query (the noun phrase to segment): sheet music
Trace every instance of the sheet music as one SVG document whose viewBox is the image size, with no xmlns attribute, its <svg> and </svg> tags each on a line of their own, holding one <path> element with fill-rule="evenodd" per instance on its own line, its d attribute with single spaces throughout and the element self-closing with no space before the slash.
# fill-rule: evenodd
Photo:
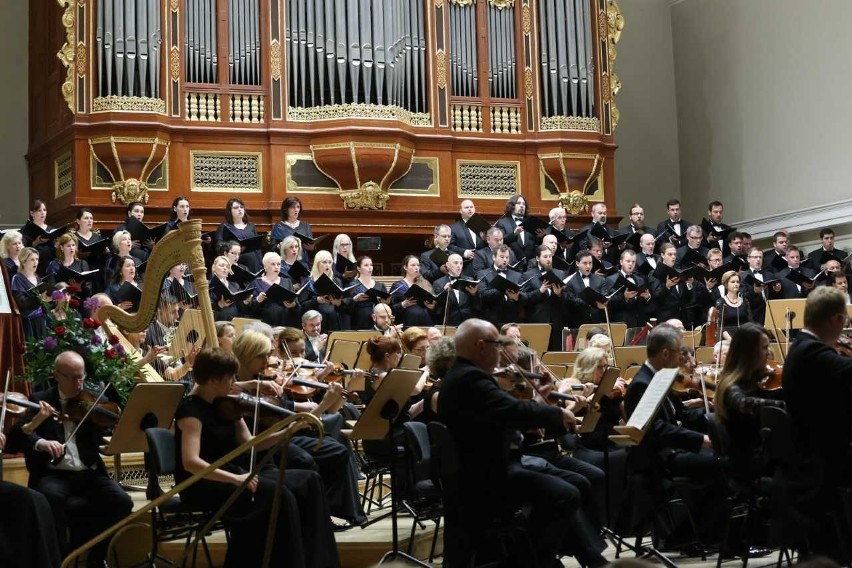
<svg viewBox="0 0 852 568">
<path fill-rule="evenodd" d="M 663 401 L 667 395 L 673 383 L 679 372 L 676 368 L 659 370 L 654 376 L 626 425 L 640 430 L 644 430 L 656 414 Z"/>
</svg>

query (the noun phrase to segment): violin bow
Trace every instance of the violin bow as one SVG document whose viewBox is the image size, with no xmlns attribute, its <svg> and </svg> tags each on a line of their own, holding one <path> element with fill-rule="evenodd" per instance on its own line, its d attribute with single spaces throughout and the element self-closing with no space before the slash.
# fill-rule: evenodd
<svg viewBox="0 0 852 568">
<path fill-rule="evenodd" d="M 0 433 L 1 435 L 4 428 L 8 402 L 7 403 L 11 374 L 11 369 L 8 369 L 6 375 L 3 398 L 2 407 L 0 411 Z M 0 447 L 0 481 L 3 481 L 3 455 L 4 449 Z"/>
<path fill-rule="evenodd" d="M 710 414 L 709 401 L 706 386 L 703 377 L 699 375 L 699 382 L 700 382 L 705 409 L 706 414 L 709 415 Z M 695 327 L 693 322 L 691 336 L 692 352 L 694 357 L 696 352 L 695 335 Z M 720 348 L 720 354 L 721 352 L 721 346 Z M 695 372 L 693 368 L 693 373 Z"/>
<path fill-rule="evenodd" d="M 95 401 L 87 410 L 85 414 L 77 424 L 71 433 L 66 439 L 65 444 L 63 444 L 63 451 L 68 441 L 75 438 L 80 428 L 95 409 L 103 397 L 110 384 L 108 381 L 97 394 Z"/>
</svg>

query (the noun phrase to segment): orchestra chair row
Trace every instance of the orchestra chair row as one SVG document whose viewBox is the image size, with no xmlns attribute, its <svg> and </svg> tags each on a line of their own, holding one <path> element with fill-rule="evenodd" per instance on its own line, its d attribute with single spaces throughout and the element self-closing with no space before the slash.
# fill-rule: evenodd
<svg viewBox="0 0 852 568">
<path fill-rule="evenodd" d="M 585 348 L 587 341 L 588 332 L 593 328 L 600 328 L 607 329 L 607 324 L 582 324 L 578 329 L 576 335 L 575 348 L 578 352 Z M 628 326 L 624 323 L 615 322 L 610 324 L 611 336 L 610 338 L 614 346 L 623 346 L 627 335 Z"/>
</svg>

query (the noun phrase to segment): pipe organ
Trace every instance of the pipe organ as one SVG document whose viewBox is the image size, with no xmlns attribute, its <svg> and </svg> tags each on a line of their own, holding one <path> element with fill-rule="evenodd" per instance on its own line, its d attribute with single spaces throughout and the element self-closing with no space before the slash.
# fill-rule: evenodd
<svg viewBox="0 0 852 568">
<path fill-rule="evenodd" d="M 187 194 L 196 213 L 210 223 L 219 223 L 226 199 L 239 194 L 260 226 L 277 220 L 279 203 L 288 195 L 298 195 L 316 232 L 427 235 L 436 222 L 451 221 L 461 198 L 471 197 L 487 217 L 497 218 L 510 194 L 523 193 L 532 211 L 542 214 L 561 201 L 581 223 L 591 202 L 602 201 L 614 208 L 614 134 L 619 117 L 614 98 L 621 84 L 612 69 L 623 22 L 616 0 L 56 0 L 30 3 L 31 22 L 52 22 L 53 33 L 31 34 L 31 55 L 40 71 L 31 75 L 31 197 L 53 200 L 51 215 L 68 216 L 76 206 L 90 206 L 101 224 L 120 220 L 124 212 L 114 204 L 139 197 L 149 200 L 150 217 L 164 216 L 174 196 Z"/>
</svg>

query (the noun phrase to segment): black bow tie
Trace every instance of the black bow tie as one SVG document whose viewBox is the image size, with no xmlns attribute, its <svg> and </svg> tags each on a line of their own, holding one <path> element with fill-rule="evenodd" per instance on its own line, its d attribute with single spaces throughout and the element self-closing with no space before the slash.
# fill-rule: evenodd
<svg viewBox="0 0 852 568">
<path fill-rule="evenodd" d="M 497 274 L 504 277 L 506 276 L 506 271 L 504 270 L 499 270 L 498 269 Z"/>
<path fill-rule="evenodd" d="M 523 221 L 523 218 L 521 217 L 513 216 L 513 220 L 517 223 L 519 223 Z"/>
</svg>

